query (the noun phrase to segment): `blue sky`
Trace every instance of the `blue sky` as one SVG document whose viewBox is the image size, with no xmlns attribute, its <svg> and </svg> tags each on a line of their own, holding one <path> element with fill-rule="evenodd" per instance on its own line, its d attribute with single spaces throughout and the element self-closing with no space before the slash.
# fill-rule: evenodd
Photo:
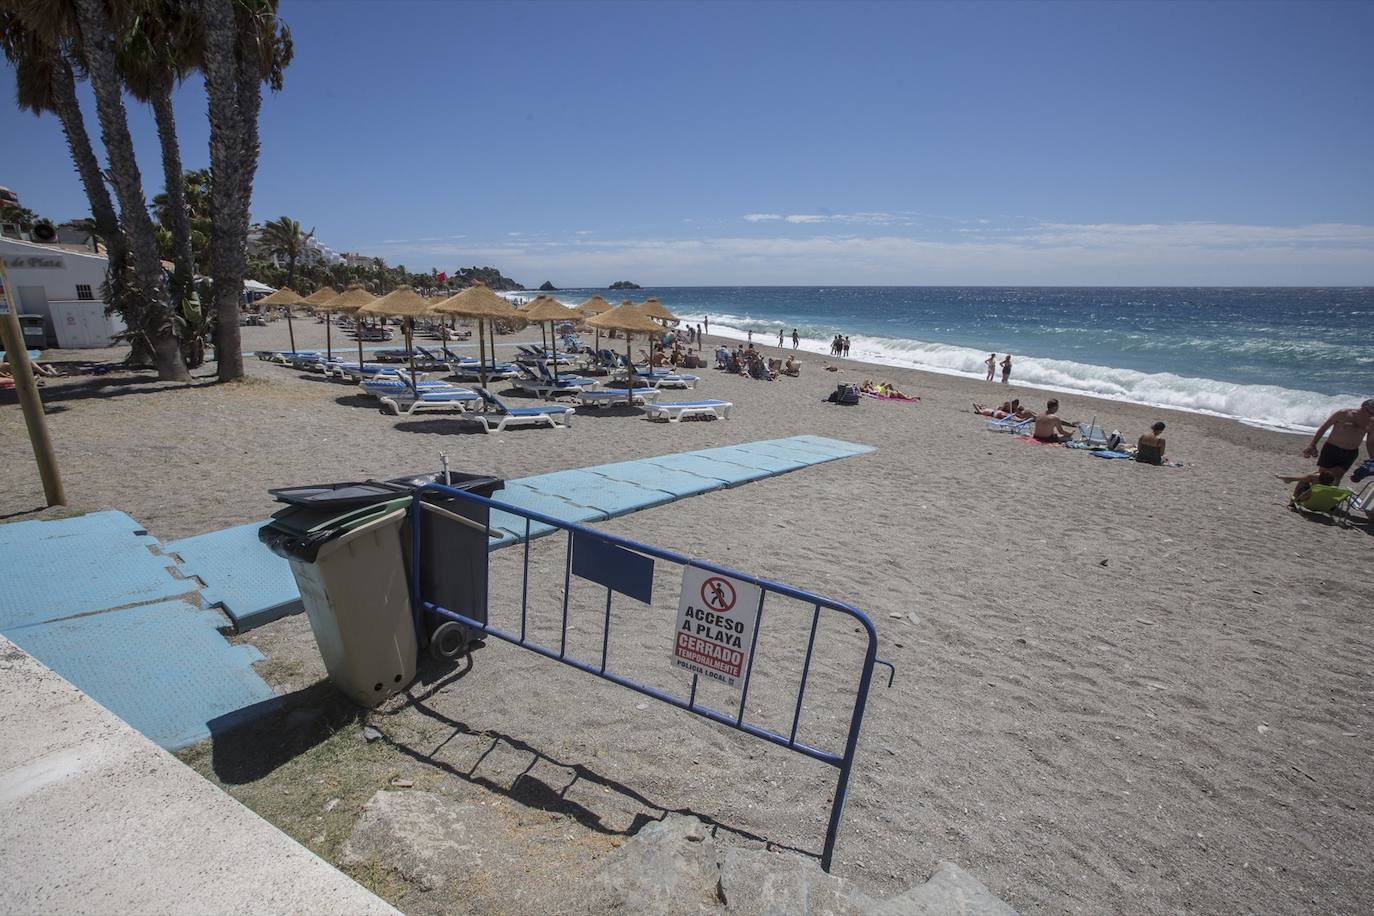
<svg viewBox="0 0 1374 916">
<path fill-rule="evenodd" d="M 297 48 L 282 94 L 265 99 L 253 218 L 296 217 L 335 250 L 360 250 L 415 269 L 490 263 L 527 284 L 602 285 L 621 278 L 648 284 L 1374 284 L 1374 58 L 1366 45 L 1374 26 L 1372 3 L 912 3 L 486 4 L 282 0 Z M 55 118 L 37 118 L 0 105 L 0 179 L 27 205 L 58 220 L 87 211 Z M 193 79 L 176 96 L 186 166 L 207 164 L 204 91 Z M 156 137 L 149 114 L 130 105 L 148 196 L 162 187 Z M 2 69 L 0 92 L 13 99 L 13 71 Z"/>
</svg>

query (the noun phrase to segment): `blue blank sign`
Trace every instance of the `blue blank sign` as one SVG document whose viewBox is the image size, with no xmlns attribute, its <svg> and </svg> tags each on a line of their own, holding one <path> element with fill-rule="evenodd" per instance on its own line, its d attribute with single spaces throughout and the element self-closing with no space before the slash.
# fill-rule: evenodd
<svg viewBox="0 0 1374 916">
<path fill-rule="evenodd" d="M 595 536 L 578 531 L 573 533 L 572 572 L 578 576 L 600 584 L 647 604 L 651 602 L 654 563 L 651 558 L 623 548 Z"/>
</svg>

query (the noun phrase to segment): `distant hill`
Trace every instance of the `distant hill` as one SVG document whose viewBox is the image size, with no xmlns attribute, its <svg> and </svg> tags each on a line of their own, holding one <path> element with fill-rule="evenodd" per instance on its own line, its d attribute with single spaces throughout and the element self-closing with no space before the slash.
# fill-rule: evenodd
<svg viewBox="0 0 1374 916">
<path fill-rule="evenodd" d="M 608 287 L 609 290 L 637 290 L 642 288 L 641 286 L 630 281 L 617 281 Z"/>
<path fill-rule="evenodd" d="M 538 291 L 557 291 L 557 287 L 553 285 L 551 281 L 546 281 L 538 287 Z"/>
</svg>

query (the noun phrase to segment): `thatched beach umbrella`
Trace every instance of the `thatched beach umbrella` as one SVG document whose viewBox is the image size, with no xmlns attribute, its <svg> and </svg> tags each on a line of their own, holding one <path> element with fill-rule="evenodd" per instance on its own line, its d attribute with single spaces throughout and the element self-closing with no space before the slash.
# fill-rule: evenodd
<svg viewBox="0 0 1374 916">
<path fill-rule="evenodd" d="M 366 304 L 357 310 L 359 314 L 400 317 L 405 319 L 405 336 L 412 381 L 415 373 L 414 352 L 412 345 L 413 323 L 415 316 L 428 314 L 433 303 L 418 294 L 408 285 L 401 285 L 387 295 Z"/>
<path fill-rule="evenodd" d="M 612 306 L 598 293 L 576 308 L 579 313 L 586 317 L 591 317 L 610 310 Z M 594 328 L 595 337 L 594 350 L 600 350 L 599 344 L 600 328 Z"/>
<path fill-rule="evenodd" d="M 543 323 L 548 322 L 550 326 L 550 337 L 554 338 L 554 324 L 563 321 L 574 321 L 579 319 L 579 314 L 551 297 L 540 296 L 526 307 L 523 312 L 525 318 L 530 321 Z M 558 348 L 555 341 L 553 348 L 555 381 L 558 377 Z"/>
<path fill-rule="evenodd" d="M 662 321 L 666 327 L 667 322 L 676 322 L 680 320 L 663 306 L 661 302 L 655 297 L 651 297 L 639 306 L 640 311 L 652 318 Z"/>
<path fill-rule="evenodd" d="M 483 348 L 483 332 L 486 322 L 497 319 L 517 321 L 524 320 L 524 316 L 513 308 L 508 301 L 492 292 L 487 286 L 478 283 L 434 305 L 431 310 L 436 314 L 454 315 L 476 319 L 478 323 L 479 345 L 479 377 L 483 387 L 487 385 L 485 352 Z M 494 366 L 494 336 L 493 332 L 492 349 Z"/>
<path fill-rule="evenodd" d="M 587 320 L 587 325 L 595 328 L 624 331 L 626 336 L 626 355 L 630 376 L 627 382 L 627 406 L 632 404 L 635 370 L 631 350 L 631 338 L 634 333 L 643 333 L 650 338 L 661 330 L 660 326 L 642 312 L 632 303 L 626 300 L 621 305 Z"/>
<path fill-rule="evenodd" d="M 291 349 L 293 353 L 296 349 L 294 338 L 294 331 L 291 318 L 291 307 L 303 301 L 299 294 L 287 287 L 283 287 L 259 301 L 255 304 L 274 306 L 278 305 L 285 306 L 288 322 L 288 327 Z"/>
<path fill-rule="evenodd" d="M 377 299 L 360 284 L 356 283 L 347 287 L 344 292 L 327 299 L 320 303 L 317 307 L 327 312 L 355 313 L 363 306 Z M 354 326 L 357 340 L 359 368 L 360 372 L 364 361 L 363 355 L 361 328 Z M 330 340 L 329 323 L 327 325 L 327 348 Z"/>
</svg>

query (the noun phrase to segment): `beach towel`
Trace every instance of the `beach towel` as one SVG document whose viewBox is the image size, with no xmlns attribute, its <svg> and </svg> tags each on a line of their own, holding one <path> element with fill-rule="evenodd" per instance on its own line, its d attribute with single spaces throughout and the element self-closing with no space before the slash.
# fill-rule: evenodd
<svg viewBox="0 0 1374 916">
<path fill-rule="evenodd" d="M 1112 450 L 1097 449 L 1090 452 L 1093 457 L 1108 459 L 1130 459 L 1134 457 L 1127 452 Z"/>
<path fill-rule="evenodd" d="M 1052 442 L 1044 442 L 1029 435 L 1021 435 L 1013 437 L 1018 441 L 1030 444 L 1057 447 L 1064 447 L 1064 443 Z"/>
<path fill-rule="evenodd" d="M 888 395 L 871 392 L 863 392 L 864 396 L 874 399 L 884 401 L 893 401 L 913 403 L 919 403 L 921 399 L 918 397 L 905 397 Z"/>
</svg>

